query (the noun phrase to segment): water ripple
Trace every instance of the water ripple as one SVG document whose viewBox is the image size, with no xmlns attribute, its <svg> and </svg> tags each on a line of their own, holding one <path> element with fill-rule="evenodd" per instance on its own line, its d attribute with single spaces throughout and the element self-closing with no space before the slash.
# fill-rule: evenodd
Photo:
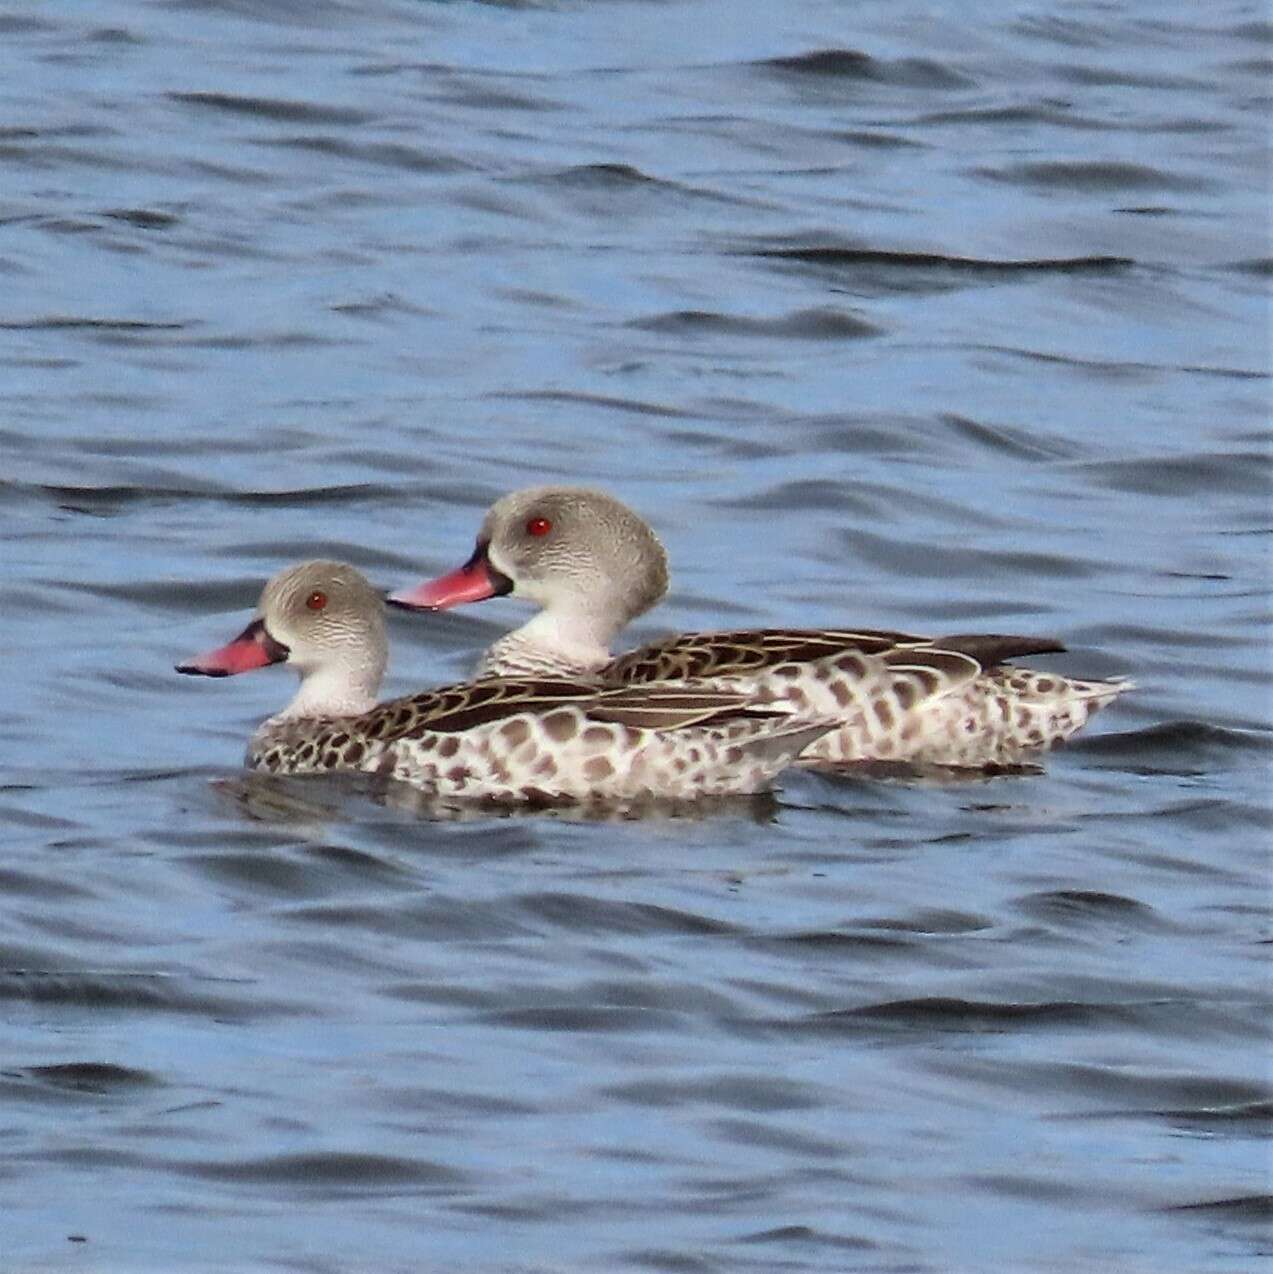
<svg viewBox="0 0 1273 1274">
<path fill-rule="evenodd" d="M 0 597 L 6 624 L 0 843 L 4 1266 L 15 1269 L 454 1269 L 657 1270 L 1254 1269 L 1268 1250 L 1270 753 L 1267 106 L 1268 17 L 1175 4 L 966 12 L 914 5 L 789 7 L 723 0 L 636 5 L 425 4 L 388 0 L 101 0 L 0 14 L 6 109 L 0 128 L 0 361 Z M 173 663 L 241 628 L 266 577 L 303 556 L 339 556 L 390 588 L 449 570 L 469 555 L 486 505 L 511 487 L 556 481 L 612 488 L 651 520 L 674 566 L 669 596 L 615 644 L 716 627 L 858 623 L 899 630 L 1057 633 L 1070 649 L 1037 666 L 1137 681 L 1078 738 L 1025 774 L 799 773 L 757 800 L 499 810 L 361 776 L 270 777 L 240 770 L 244 738 L 295 686 L 282 668 L 211 684 L 177 677 Z M 479 650 L 532 612 L 512 595 L 435 616 L 392 615 L 389 695 L 466 676 Z"/>
</svg>

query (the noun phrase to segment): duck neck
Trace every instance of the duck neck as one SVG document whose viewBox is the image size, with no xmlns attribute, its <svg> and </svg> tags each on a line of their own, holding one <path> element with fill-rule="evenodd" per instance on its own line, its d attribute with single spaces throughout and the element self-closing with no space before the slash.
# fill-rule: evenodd
<svg viewBox="0 0 1273 1274">
<path fill-rule="evenodd" d="M 528 622 L 494 643 L 485 653 L 478 667 L 478 675 L 509 675 L 554 673 L 572 675 L 594 672 L 611 660 L 610 644 L 619 627 L 595 612 L 563 612 L 547 608 L 534 616 Z"/>
<path fill-rule="evenodd" d="M 312 667 L 298 669 L 302 681 L 295 695 L 283 710 L 272 717 L 272 721 L 290 721 L 299 719 L 356 716 L 375 706 L 385 667 L 385 659 L 371 657 L 366 662 L 350 663 L 332 661 Z"/>
</svg>

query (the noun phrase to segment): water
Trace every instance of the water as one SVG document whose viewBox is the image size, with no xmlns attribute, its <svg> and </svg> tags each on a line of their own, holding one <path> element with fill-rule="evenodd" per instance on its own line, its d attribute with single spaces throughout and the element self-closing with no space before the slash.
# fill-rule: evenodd
<svg viewBox="0 0 1273 1274">
<path fill-rule="evenodd" d="M 13 9 L 0 18 L 0 433 L 5 649 L 0 950 L 0 1247 L 11 1270 L 1251 1270 L 1270 1252 L 1269 839 L 1269 20 L 1257 4 L 959 6 L 718 3 L 500 5 L 264 0 L 99 1 Z M 175 677 L 172 663 L 238 631 L 265 576 L 303 556 L 342 556 L 391 587 L 460 562 L 489 499 L 539 479 L 602 484 L 634 503 L 664 535 L 676 570 L 671 600 L 633 634 L 764 622 L 1052 633 L 1069 643 L 1056 668 L 1141 683 L 1040 776 L 941 787 L 792 776 L 775 800 L 613 823 L 545 817 L 440 821 L 354 782 L 245 782 L 237 763 L 249 728 L 291 691 L 283 672 L 208 684 Z M 392 693 L 461 676 L 479 648 L 526 613 L 506 600 L 440 618 L 394 616 Z"/>
</svg>

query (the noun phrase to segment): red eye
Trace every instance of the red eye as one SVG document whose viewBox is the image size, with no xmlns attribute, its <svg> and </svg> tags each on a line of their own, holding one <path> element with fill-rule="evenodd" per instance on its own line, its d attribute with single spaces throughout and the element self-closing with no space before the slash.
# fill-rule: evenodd
<svg viewBox="0 0 1273 1274">
<path fill-rule="evenodd" d="M 326 607 L 328 600 L 327 594 L 320 590 L 315 590 L 306 598 L 306 606 L 312 611 L 319 611 Z"/>
<path fill-rule="evenodd" d="M 547 518 L 541 516 L 531 518 L 526 525 L 526 530 L 529 535 L 536 537 L 541 537 L 546 535 L 552 530 L 552 522 Z"/>
</svg>

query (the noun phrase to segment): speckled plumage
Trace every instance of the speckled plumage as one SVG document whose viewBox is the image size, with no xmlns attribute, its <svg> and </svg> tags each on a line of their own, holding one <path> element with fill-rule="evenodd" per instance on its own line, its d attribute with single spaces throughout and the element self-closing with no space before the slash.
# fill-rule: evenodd
<svg viewBox="0 0 1273 1274">
<path fill-rule="evenodd" d="M 757 705 L 787 705 L 794 713 L 834 717 L 840 725 L 811 744 L 799 759 L 809 765 L 880 761 L 966 768 L 1025 765 L 1081 728 L 1093 713 L 1126 689 L 1126 683 L 1076 680 L 999 662 L 1011 656 L 1062 650 L 1056 641 L 995 635 L 959 635 L 937 640 L 890 632 L 753 630 L 680 636 L 646 646 L 614 660 L 597 674 L 609 682 L 634 685 L 693 684 L 733 690 Z"/>
<path fill-rule="evenodd" d="M 729 692 L 678 687 L 601 687 L 578 680 L 484 679 L 389 701 L 355 718 L 265 721 L 249 745 L 247 764 L 254 769 L 293 774 L 349 769 L 367 771 L 406 781 L 441 796 L 467 796 L 496 800 L 660 797 L 687 800 L 699 795 L 749 794 L 760 790 L 812 740 L 829 728 L 831 723 L 793 719 L 781 710 L 761 712 Z"/>
<path fill-rule="evenodd" d="M 251 769 L 289 775 L 361 770 L 405 781 L 438 797 L 505 801 L 657 798 L 681 800 L 761 791 L 805 747 L 834 724 L 806 714 L 796 720 L 783 706 L 762 707 L 724 688 L 657 685 L 604 686 L 588 678 L 487 678 L 374 704 L 387 657 L 379 596 L 352 566 L 314 561 L 282 572 L 267 584 L 257 616 L 232 643 L 179 666 L 179 671 L 220 677 L 278 662 L 293 663 L 303 679 L 292 704 L 260 725 L 249 743 L 246 762 Z"/>
<path fill-rule="evenodd" d="M 390 598 L 399 606 L 438 608 L 503 592 L 527 597 L 543 609 L 526 624 L 496 641 L 481 658 L 482 675 L 587 674 L 609 684 L 709 686 L 739 693 L 753 703 L 836 720 L 839 726 L 810 744 L 800 762 L 815 765 L 876 761 L 968 768 L 1026 765 L 1083 727 L 1092 714 L 1131 686 L 1129 682 L 1082 680 L 1016 667 L 1007 660 L 1065 649 L 1054 639 L 985 634 L 930 638 L 885 631 L 768 629 L 680 635 L 614 658 L 609 645 L 623 625 L 661 598 L 667 580 L 666 555 L 651 530 L 638 540 L 631 529 L 638 516 L 608 495 L 565 488 L 534 488 L 502 497 L 485 518 L 474 555 L 460 572 Z M 607 582 L 599 597 L 593 590 L 598 579 Z"/>
</svg>

